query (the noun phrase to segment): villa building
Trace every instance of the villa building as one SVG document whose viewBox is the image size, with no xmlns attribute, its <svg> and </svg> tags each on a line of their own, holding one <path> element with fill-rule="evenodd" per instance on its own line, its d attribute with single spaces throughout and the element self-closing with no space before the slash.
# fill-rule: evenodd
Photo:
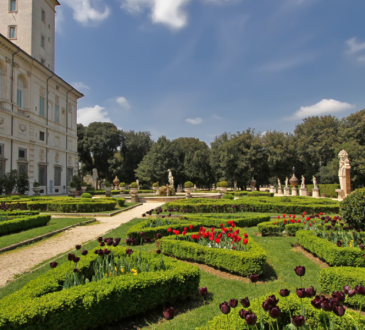
<svg viewBox="0 0 365 330">
<path fill-rule="evenodd" d="M 77 152 L 77 102 L 83 95 L 54 73 L 55 61 L 55 7 L 61 4 L 56 0 L 0 0 L 0 175 L 15 169 L 19 171 L 27 171 L 30 183 L 39 181 L 42 194 L 62 194 L 67 193 L 67 187 L 76 171 L 78 159 Z"/>
</svg>

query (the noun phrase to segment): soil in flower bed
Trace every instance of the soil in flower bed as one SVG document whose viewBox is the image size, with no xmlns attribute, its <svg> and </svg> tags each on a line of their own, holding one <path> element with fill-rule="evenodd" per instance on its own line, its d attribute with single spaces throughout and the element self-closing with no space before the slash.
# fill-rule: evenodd
<svg viewBox="0 0 365 330">
<path fill-rule="evenodd" d="M 304 256 L 318 265 L 322 268 L 328 268 L 330 267 L 326 262 L 319 258 L 315 256 L 310 252 L 305 249 L 297 243 L 293 244 L 293 250 L 297 251 L 303 254 Z"/>
</svg>

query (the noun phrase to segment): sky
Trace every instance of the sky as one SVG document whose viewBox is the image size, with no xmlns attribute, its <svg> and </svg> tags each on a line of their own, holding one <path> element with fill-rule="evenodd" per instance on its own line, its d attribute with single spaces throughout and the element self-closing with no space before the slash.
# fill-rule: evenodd
<svg viewBox="0 0 365 330">
<path fill-rule="evenodd" d="M 154 140 L 163 135 L 170 139 L 181 137 L 195 137 L 209 143 L 220 133 L 242 131 L 250 127 L 259 132 L 274 130 L 292 132 L 305 116 L 332 114 L 340 118 L 365 108 L 365 0 L 140 0 L 60 0 L 61 6 L 56 7 L 56 73 L 84 94 L 78 105 L 78 122 L 87 125 L 94 121 L 111 122 L 123 130 L 150 131 Z"/>
</svg>

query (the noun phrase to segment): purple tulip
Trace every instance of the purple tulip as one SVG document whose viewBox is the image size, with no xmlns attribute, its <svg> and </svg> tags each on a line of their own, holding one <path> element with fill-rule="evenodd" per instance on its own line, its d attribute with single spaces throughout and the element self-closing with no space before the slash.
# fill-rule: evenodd
<svg viewBox="0 0 365 330">
<path fill-rule="evenodd" d="M 56 268 L 58 264 L 57 262 L 51 262 L 50 265 L 51 268 Z"/>
<path fill-rule="evenodd" d="M 266 301 L 270 304 L 270 307 L 275 307 L 279 301 L 280 300 L 276 299 L 275 295 L 272 295 L 268 297 Z"/>
<path fill-rule="evenodd" d="M 158 239 L 160 239 L 164 236 L 162 234 L 158 233 L 157 232 L 156 237 Z"/>
<path fill-rule="evenodd" d="M 133 252 L 133 250 L 131 249 L 126 249 L 126 253 L 129 255 L 131 255 Z"/>
<path fill-rule="evenodd" d="M 338 292 L 333 292 L 332 295 L 333 300 L 335 304 L 340 305 L 344 303 L 345 301 L 345 294 L 341 291 L 336 291 Z"/>
<path fill-rule="evenodd" d="M 103 238 L 102 237 L 98 237 L 97 241 L 99 242 L 99 243 L 103 241 Z"/>
<path fill-rule="evenodd" d="M 220 304 L 219 303 L 220 310 L 221 310 L 223 314 L 229 314 L 230 312 L 230 308 L 229 303 L 225 302 L 224 302 Z"/>
<path fill-rule="evenodd" d="M 321 307 L 322 299 L 318 296 L 316 296 L 314 300 L 311 301 L 311 305 L 315 308 L 317 309 L 321 309 Z"/>
<path fill-rule="evenodd" d="M 313 286 L 309 287 L 311 288 L 305 289 L 306 293 L 306 297 L 309 298 L 311 298 L 315 296 L 316 295 L 316 291 Z"/>
<path fill-rule="evenodd" d="M 298 327 L 302 327 L 305 323 L 305 321 L 304 317 L 300 315 L 301 316 L 295 316 L 292 318 L 292 322 L 294 326 Z"/>
<path fill-rule="evenodd" d="M 75 246 L 76 250 L 80 250 L 81 249 L 81 245 L 77 245 Z"/>
<path fill-rule="evenodd" d="M 297 288 L 296 292 L 298 297 L 301 298 L 306 298 L 307 296 L 307 294 L 306 289 L 302 288 Z"/>
<path fill-rule="evenodd" d="M 173 307 L 171 307 L 167 309 L 164 306 L 163 311 L 163 316 L 164 316 L 166 320 L 172 320 L 174 317 L 177 310 L 175 311 Z"/>
<path fill-rule="evenodd" d="M 156 250 L 157 255 L 158 254 L 161 254 L 161 250 Z"/>
<path fill-rule="evenodd" d="M 342 243 L 341 245 L 341 241 L 337 241 L 337 243 L 336 243 L 338 247 L 341 247 Z"/>
<path fill-rule="evenodd" d="M 249 277 L 252 283 L 256 283 L 258 281 L 259 277 L 258 275 L 251 274 Z"/>
<path fill-rule="evenodd" d="M 335 305 L 334 308 L 334 314 L 340 317 L 342 317 L 344 315 L 346 308 L 344 306 L 340 305 Z"/>
<path fill-rule="evenodd" d="M 246 315 L 248 312 L 246 310 L 242 309 L 239 311 L 239 316 L 243 319 L 245 319 Z"/>
<path fill-rule="evenodd" d="M 199 288 L 199 295 L 205 297 L 208 293 L 208 291 L 206 287 L 201 287 L 203 288 Z"/>
<path fill-rule="evenodd" d="M 113 241 L 110 237 L 106 242 L 106 243 L 108 246 L 112 246 L 113 245 Z"/>
<path fill-rule="evenodd" d="M 257 321 L 257 317 L 251 310 L 250 308 L 248 312 L 246 312 L 245 319 L 247 324 L 250 325 L 255 325 Z"/>
<path fill-rule="evenodd" d="M 283 289 L 282 290 L 281 289 L 279 293 L 282 297 L 286 297 L 289 296 L 290 292 L 291 291 L 287 289 Z"/>
<path fill-rule="evenodd" d="M 262 304 L 262 309 L 263 307 L 264 311 L 268 311 L 271 307 L 270 303 L 268 301 L 264 301 Z"/>
<path fill-rule="evenodd" d="M 365 245 L 361 244 L 360 243 L 359 247 L 362 251 L 363 249 L 364 251 Z"/>
<path fill-rule="evenodd" d="M 73 254 L 68 254 L 68 259 L 69 261 L 73 261 L 75 257 L 75 255 Z"/>
<path fill-rule="evenodd" d="M 334 307 L 334 304 L 332 299 L 328 299 L 324 298 L 322 300 L 321 306 L 324 311 L 329 312 L 333 311 Z"/>
<path fill-rule="evenodd" d="M 84 257 L 85 256 L 88 254 L 88 251 L 84 249 L 83 249 L 81 253 Z"/>
<path fill-rule="evenodd" d="M 145 232 L 142 231 L 138 234 L 142 237 L 145 236 Z"/>
<path fill-rule="evenodd" d="M 365 287 L 363 286 L 355 286 L 355 288 L 354 288 L 357 294 L 364 295 L 365 295 Z"/>
<path fill-rule="evenodd" d="M 74 273 L 78 273 L 79 271 L 76 267 L 73 271 Z"/>
<path fill-rule="evenodd" d="M 273 319 L 278 319 L 280 317 L 281 313 L 281 311 L 279 307 L 277 306 L 274 307 L 269 310 L 269 313 L 270 317 L 275 318 Z"/>
<path fill-rule="evenodd" d="M 297 275 L 301 277 L 305 275 L 305 267 L 303 266 L 296 266 L 294 270 L 296 274 Z"/>
<path fill-rule="evenodd" d="M 75 256 L 73 260 L 76 264 L 77 263 L 80 261 L 80 258 L 76 256 Z"/>
<path fill-rule="evenodd" d="M 105 246 L 105 243 L 104 242 L 100 242 L 99 244 L 101 247 Z"/>
<path fill-rule="evenodd" d="M 229 304 L 230 307 L 235 308 L 236 308 L 238 304 L 238 300 L 236 299 L 230 299 Z"/>
<path fill-rule="evenodd" d="M 241 298 L 240 302 L 244 308 L 246 308 L 250 307 L 250 302 L 248 297 L 246 297 L 242 299 Z"/>
</svg>

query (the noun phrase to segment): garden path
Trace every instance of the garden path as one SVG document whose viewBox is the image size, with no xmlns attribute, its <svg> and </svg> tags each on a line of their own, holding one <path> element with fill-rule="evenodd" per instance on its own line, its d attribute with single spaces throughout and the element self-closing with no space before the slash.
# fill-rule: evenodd
<svg viewBox="0 0 365 330">
<path fill-rule="evenodd" d="M 124 212 L 112 217 L 95 217 L 100 223 L 89 226 L 81 226 L 75 227 L 48 239 L 34 244 L 27 247 L 22 248 L 6 253 L 0 255 L 0 286 L 1 286 L 12 280 L 16 274 L 21 274 L 30 270 L 41 263 L 66 252 L 75 249 L 75 244 L 83 244 L 105 234 L 109 231 L 118 227 L 122 224 L 128 222 L 134 218 L 139 217 L 147 211 L 162 205 L 164 203 L 147 203 Z"/>
</svg>

